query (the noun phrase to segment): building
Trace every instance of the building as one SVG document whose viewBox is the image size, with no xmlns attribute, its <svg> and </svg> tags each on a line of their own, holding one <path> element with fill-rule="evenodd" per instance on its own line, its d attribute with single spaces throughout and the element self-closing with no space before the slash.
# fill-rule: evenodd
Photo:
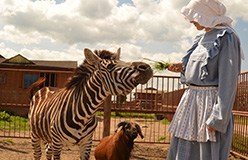
<svg viewBox="0 0 248 160">
<path fill-rule="evenodd" d="M 182 89 L 171 91 L 170 92 L 166 91 L 158 90 L 154 88 L 147 88 L 143 90 L 140 90 L 138 88 L 134 94 L 136 100 L 140 101 L 140 104 L 143 109 L 149 109 L 161 111 L 169 111 L 174 112 L 185 90 L 184 88 Z"/>
<path fill-rule="evenodd" d="M 46 77 L 46 80 L 43 86 L 63 87 L 67 80 L 73 73 L 74 69 L 78 66 L 76 61 L 52 61 L 30 60 L 23 56 L 19 54 L 11 58 L 7 59 L 0 55 L 0 110 L 5 110 L 21 115 L 27 115 L 29 107 L 29 87 L 36 81 L 41 77 Z"/>
</svg>

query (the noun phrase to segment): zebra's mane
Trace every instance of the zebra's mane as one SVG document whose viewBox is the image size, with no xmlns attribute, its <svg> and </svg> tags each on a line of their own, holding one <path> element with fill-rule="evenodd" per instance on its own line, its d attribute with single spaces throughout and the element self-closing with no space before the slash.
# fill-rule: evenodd
<svg viewBox="0 0 248 160">
<path fill-rule="evenodd" d="M 92 67 L 84 60 L 84 61 L 80 66 L 76 68 L 74 73 L 72 77 L 69 80 L 66 85 L 66 88 L 69 89 L 73 88 L 74 87 L 80 88 L 80 86 L 86 82 L 91 75 L 93 70 L 92 71 Z M 95 50 L 94 53 L 98 55 L 101 59 L 114 60 L 118 59 L 117 58 L 117 54 L 106 50 Z M 91 67 L 91 69 L 89 68 Z"/>
<path fill-rule="evenodd" d="M 116 53 L 111 52 L 106 50 L 95 50 L 94 53 L 96 54 L 102 59 L 116 60 L 118 58 Z"/>
</svg>

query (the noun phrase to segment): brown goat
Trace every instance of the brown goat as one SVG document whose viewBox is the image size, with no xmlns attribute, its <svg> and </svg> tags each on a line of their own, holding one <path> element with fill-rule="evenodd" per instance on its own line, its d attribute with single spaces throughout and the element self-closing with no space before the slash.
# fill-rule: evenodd
<svg viewBox="0 0 248 160">
<path fill-rule="evenodd" d="M 125 122 L 121 122 L 117 125 L 117 129 L 115 130 L 115 134 L 111 136 L 104 137 L 97 146 L 95 150 L 95 156 L 96 160 L 129 160 L 131 154 L 132 148 L 133 150 L 134 139 L 136 139 L 138 135 L 138 133 L 143 140 L 143 136 L 140 126 L 137 124 L 132 122 L 128 122 L 124 121 Z M 118 128 L 123 127 L 120 129 Z"/>
</svg>

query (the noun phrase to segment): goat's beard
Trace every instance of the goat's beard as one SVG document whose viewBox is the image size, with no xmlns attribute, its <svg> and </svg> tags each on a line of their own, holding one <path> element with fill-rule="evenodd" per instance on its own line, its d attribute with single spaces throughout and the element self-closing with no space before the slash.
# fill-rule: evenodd
<svg viewBox="0 0 248 160">
<path fill-rule="evenodd" d="M 128 136 L 131 141 L 132 139 L 132 141 L 137 138 L 138 135 L 136 134 L 129 134 Z"/>
</svg>

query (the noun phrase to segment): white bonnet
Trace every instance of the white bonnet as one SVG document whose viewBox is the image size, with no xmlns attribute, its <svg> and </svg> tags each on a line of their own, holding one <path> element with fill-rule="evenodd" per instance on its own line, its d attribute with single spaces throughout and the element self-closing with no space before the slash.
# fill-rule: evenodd
<svg viewBox="0 0 248 160">
<path fill-rule="evenodd" d="M 217 25 L 221 24 L 231 26 L 232 20 L 230 17 L 225 16 L 226 11 L 226 7 L 220 2 L 217 0 L 191 0 L 187 5 L 182 8 L 181 12 L 185 17 L 187 19 L 190 21 L 194 21 L 199 23 L 202 26 L 210 28 L 214 28 Z"/>
</svg>

